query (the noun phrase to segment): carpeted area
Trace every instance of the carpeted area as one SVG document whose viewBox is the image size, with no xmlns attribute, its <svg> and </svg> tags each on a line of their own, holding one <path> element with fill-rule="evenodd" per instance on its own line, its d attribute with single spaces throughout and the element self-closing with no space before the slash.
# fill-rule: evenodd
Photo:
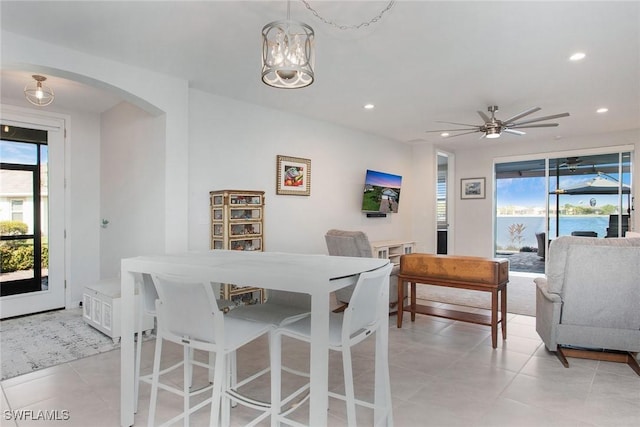
<svg viewBox="0 0 640 427">
<path fill-rule="evenodd" d="M 2 380 L 44 368 L 112 350 L 119 348 L 119 343 L 115 344 L 112 339 L 83 322 L 81 309 L 53 311 L 0 321 L 0 338 L 1 376 Z"/>
<path fill-rule="evenodd" d="M 491 303 L 491 293 L 429 285 L 417 285 L 417 298 L 420 299 L 485 309 L 490 309 Z M 535 316 L 535 285 L 533 281 L 534 277 L 543 276 L 536 274 L 520 274 L 511 272 L 507 289 L 507 311 L 511 313 L 531 316 Z"/>
</svg>

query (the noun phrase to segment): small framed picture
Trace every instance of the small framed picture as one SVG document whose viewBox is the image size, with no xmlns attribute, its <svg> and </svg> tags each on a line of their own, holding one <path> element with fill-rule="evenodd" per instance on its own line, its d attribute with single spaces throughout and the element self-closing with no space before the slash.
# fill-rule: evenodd
<svg viewBox="0 0 640 427">
<path fill-rule="evenodd" d="M 466 178 L 461 180 L 461 199 L 485 199 L 485 178 Z"/>
<path fill-rule="evenodd" d="M 283 195 L 293 195 L 310 196 L 310 191 L 311 165 L 311 160 L 309 159 L 277 155 L 277 181 L 276 194 Z"/>
</svg>

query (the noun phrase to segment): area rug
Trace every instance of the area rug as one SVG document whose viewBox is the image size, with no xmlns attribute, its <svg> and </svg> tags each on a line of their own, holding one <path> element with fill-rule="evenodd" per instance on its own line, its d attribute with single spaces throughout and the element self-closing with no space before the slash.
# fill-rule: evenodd
<svg viewBox="0 0 640 427">
<path fill-rule="evenodd" d="M 484 309 L 490 309 L 491 305 L 491 293 L 429 285 L 417 285 L 416 298 L 420 300 L 425 300 Z M 533 280 L 536 275 L 519 275 L 511 273 L 507 289 L 507 311 L 511 313 L 531 316 L 535 316 L 535 284 Z"/>
<path fill-rule="evenodd" d="M 115 344 L 111 338 L 88 325 L 83 321 L 81 309 L 53 311 L 0 321 L 0 334 L 1 380 L 6 379 L 44 368 L 109 351 L 119 348 L 119 343 Z"/>
</svg>

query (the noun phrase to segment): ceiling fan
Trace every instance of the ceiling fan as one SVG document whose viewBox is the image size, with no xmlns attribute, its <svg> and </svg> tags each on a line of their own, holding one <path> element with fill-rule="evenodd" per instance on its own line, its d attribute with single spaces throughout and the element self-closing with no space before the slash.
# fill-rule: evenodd
<svg viewBox="0 0 640 427">
<path fill-rule="evenodd" d="M 579 157 L 567 157 L 565 162 L 564 162 L 558 166 L 561 167 L 567 167 L 569 171 L 573 172 L 576 171 L 579 165 L 584 160 L 577 158 Z"/>
<path fill-rule="evenodd" d="M 501 136 L 502 132 L 518 135 L 523 135 L 526 133 L 517 129 L 531 128 L 554 127 L 558 126 L 558 123 L 544 123 L 532 124 L 534 123 L 546 120 L 569 116 L 569 113 L 562 113 L 521 121 L 517 121 L 541 109 L 540 107 L 534 107 L 517 114 L 505 120 L 500 120 L 495 118 L 495 112 L 498 111 L 498 106 L 489 106 L 488 110 L 491 114 L 490 118 L 485 112 L 477 111 L 480 116 L 485 122 L 480 125 L 476 125 L 452 122 L 440 121 L 436 122 L 465 126 L 467 128 L 431 130 L 425 132 L 463 132 L 452 135 L 442 135 L 452 137 L 478 132 L 483 134 L 480 138 L 497 138 Z"/>
</svg>

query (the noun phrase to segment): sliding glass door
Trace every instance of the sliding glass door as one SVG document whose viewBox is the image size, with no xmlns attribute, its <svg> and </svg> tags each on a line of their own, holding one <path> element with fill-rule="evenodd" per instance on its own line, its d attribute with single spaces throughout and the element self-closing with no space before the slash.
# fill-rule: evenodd
<svg viewBox="0 0 640 427">
<path fill-rule="evenodd" d="M 631 209 L 631 157 L 630 152 L 555 158 L 549 160 L 549 238 L 565 235 L 576 235 L 596 237 L 623 237 L 628 228 Z"/>
<path fill-rule="evenodd" d="M 495 256 L 507 256 L 512 260 L 511 265 L 513 271 L 544 272 L 544 264 L 535 262 L 537 256 L 539 261 L 544 261 L 549 241 L 563 235 L 589 236 L 602 238 L 623 237 L 630 224 L 632 207 L 631 190 L 632 174 L 631 151 L 621 151 L 608 153 L 550 157 L 508 162 L 496 162 L 495 167 L 496 192 L 495 233 Z"/>
</svg>

